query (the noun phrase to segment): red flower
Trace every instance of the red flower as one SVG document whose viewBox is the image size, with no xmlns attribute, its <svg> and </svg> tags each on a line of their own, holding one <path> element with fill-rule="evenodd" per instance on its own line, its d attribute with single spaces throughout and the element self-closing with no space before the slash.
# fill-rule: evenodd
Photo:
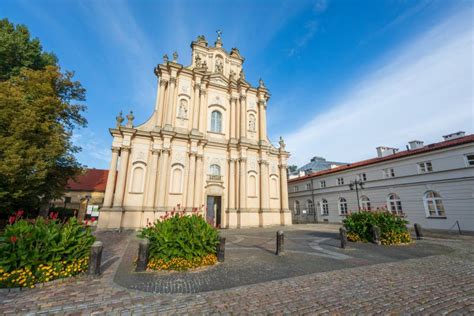
<svg viewBox="0 0 474 316">
<path fill-rule="evenodd" d="M 17 219 L 23 216 L 24 212 L 25 211 L 21 209 L 16 212 L 16 217 Z"/>
<path fill-rule="evenodd" d="M 17 237 L 15 236 L 11 236 L 10 239 L 11 243 L 14 243 L 12 244 L 16 243 L 17 239 Z"/>
<path fill-rule="evenodd" d="M 91 223 L 94 223 L 96 220 L 96 218 L 94 217 L 91 218 Z"/>
<path fill-rule="evenodd" d="M 49 215 L 50 219 L 55 220 L 56 220 L 58 216 L 58 212 L 51 212 Z"/>
<path fill-rule="evenodd" d="M 16 217 L 14 216 L 10 216 L 9 219 L 9 224 L 11 225 L 16 221 Z"/>
</svg>

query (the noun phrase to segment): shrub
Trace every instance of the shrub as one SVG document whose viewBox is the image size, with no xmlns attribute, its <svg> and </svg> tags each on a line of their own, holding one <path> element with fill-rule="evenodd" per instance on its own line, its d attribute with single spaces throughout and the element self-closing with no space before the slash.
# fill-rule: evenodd
<svg viewBox="0 0 474 316">
<path fill-rule="evenodd" d="M 209 256 L 215 256 L 218 243 L 218 233 L 216 229 L 206 222 L 204 218 L 195 211 L 187 216 L 184 211 L 167 213 L 162 219 L 142 229 L 137 237 L 146 238 L 150 241 L 150 258 L 148 268 L 162 270 L 184 270 L 211 263 L 216 263 Z"/>
<path fill-rule="evenodd" d="M 48 281 L 58 278 L 71 276 L 82 272 L 87 269 L 90 248 L 95 239 L 89 227 L 85 227 L 74 218 L 72 218 L 66 222 L 61 222 L 56 219 L 56 214 L 52 215 L 50 219 L 39 218 L 35 220 L 28 220 L 20 219 L 22 214 L 18 214 L 10 219 L 10 224 L 6 226 L 5 230 L 0 236 L 0 287 L 11 287 L 15 286 L 26 287 L 33 287 L 35 283 Z"/>
<path fill-rule="evenodd" d="M 379 227 L 381 232 L 381 243 L 385 245 L 407 243 L 411 241 L 407 228 L 408 221 L 387 211 L 363 211 L 350 214 L 343 222 L 348 232 L 348 240 L 353 241 L 373 242 L 372 230 L 372 226 L 375 225 Z"/>
</svg>

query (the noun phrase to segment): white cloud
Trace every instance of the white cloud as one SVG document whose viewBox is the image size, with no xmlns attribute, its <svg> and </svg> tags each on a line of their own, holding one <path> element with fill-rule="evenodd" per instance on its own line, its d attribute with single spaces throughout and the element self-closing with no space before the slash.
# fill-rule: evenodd
<svg viewBox="0 0 474 316">
<path fill-rule="evenodd" d="M 106 144 L 102 139 L 98 138 L 96 134 L 89 129 L 82 129 L 74 131 L 72 138 L 72 142 L 77 146 L 81 147 L 81 152 L 76 155 L 79 161 L 89 167 L 107 169 L 111 158 L 110 143 Z"/>
<path fill-rule="evenodd" d="M 441 141 L 441 135 L 461 130 L 471 134 L 474 128 L 473 83 L 473 52 L 474 38 L 470 20 L 472 12 L 464 12 L 447 20 L 396 52 L 391 53 L 392 58 L 384 67 L 362 78 L 330 108 L 325 112 L 314 117 L 305 126 L 285 136 L 287 147 L 292 153 L 292 162 L 301 165 L 314 155 L 320 155 L 332 160 L 349 162 L 369 158 L 375 156 L 375 147 L 381 145 L 396 146 L 403 148 L 408 141 L 416 139 L 432 142 Z"/>
</svg>

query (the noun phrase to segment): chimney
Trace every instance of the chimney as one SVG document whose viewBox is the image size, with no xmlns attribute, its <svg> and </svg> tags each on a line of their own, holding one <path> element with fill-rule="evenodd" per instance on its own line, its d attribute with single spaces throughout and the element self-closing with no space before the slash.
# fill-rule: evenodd
<svg viewBox="0 0 474 316">
<path fill-rule="evenodd" d="M 460 138 L 465 136 L 465 132 L 463 131 L 458 131 L 460 132 L 453 133 L 446 135 L 443 136 L 444 141 L 452 140 L 455 139 Z"/>
<path fill-rule="evenodd" d="M 388 156 L 394 154 L 398 152 L 398 149 L 396 148 L 386 147 L 384 146 L 380 146 L 376 148 L 377 152 L 377 155 L 379 158 Z"/>
<path fill-rule="evenodd" d="M 411 150 L 418 149 L 424 147 L 424 142 L 422 141 L 416 140 L 414 140 L 409 142 L 409 149 Z"/>
</svg>

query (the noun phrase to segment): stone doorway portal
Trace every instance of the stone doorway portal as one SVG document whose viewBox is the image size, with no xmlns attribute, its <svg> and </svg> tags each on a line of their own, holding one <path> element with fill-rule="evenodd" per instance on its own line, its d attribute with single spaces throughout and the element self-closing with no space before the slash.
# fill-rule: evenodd
<svg viewBox="0 0 474 316">
<path fill-rule="evenodd" d="M 221 227 L 221 196 L 207 196 L 207 197 L 206 220 L 210 223 L 211 223 L 217 227 Z"/>
</svg>

